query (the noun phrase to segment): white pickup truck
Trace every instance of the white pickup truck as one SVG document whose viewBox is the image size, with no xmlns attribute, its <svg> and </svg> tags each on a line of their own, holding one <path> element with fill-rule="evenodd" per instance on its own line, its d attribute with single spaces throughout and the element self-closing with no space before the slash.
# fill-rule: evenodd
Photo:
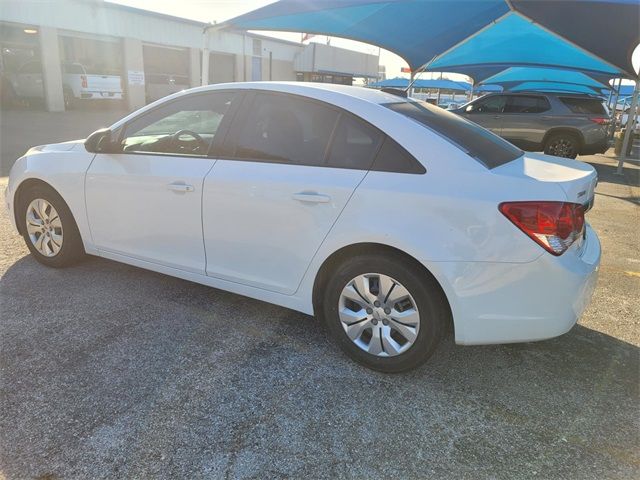
<svg viewBox="0 0 640 480">
<path fill-rule="evenodd" d="M 77 100 L 86 99 L 98 99 L 119 100 L 123 99 L 123 89 L 120 75 L 104 75 L 88 74 L 84 66 L 78 63 L 64 63 L 62 67 L 62 78 L 65 107 L 70 109 Z M 23 64 L 11 78 L 13 93 L 19 98 L 30 100 L 44 98 L 43 78 L 40 61 L 34 61 Z"/>
</svg>

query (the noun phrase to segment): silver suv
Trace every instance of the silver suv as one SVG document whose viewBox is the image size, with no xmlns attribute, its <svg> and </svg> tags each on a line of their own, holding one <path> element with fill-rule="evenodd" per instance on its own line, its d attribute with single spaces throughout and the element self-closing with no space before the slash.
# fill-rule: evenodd
<svg viewBox="0 0 640 480">
<path fill-rule="evenodd" d="M 570 158 L 574 158 L 579 154 L 585 155 L 605 152 L 608 148 L 607 130 L 610 120 L 602 102 L 599 98 L 581 95 L 541 93 L 508 93 L 490 94 L 477 99 L 453 111 L 490 130 L 523 149 L 530 151 L 542 151 L 546 154 Z"/>
</svg>

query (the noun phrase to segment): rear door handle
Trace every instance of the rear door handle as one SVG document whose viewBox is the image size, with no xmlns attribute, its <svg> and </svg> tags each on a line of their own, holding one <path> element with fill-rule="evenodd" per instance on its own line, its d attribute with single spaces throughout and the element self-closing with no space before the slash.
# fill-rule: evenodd
<svg viewBox="0 0 640 480">
<path fill-rule="evenodd" d="M 331 199 L 330 196 L 313 192 L 302 192 L 291 195 L 293 199 L 301 202 L 314 203 L 329 203 Z"/>
<path fill-rule="evenodd" d="M 179 192 L 192 192 L 196 189 L 191 185 L 190 185 L 182 183 L 172 183 L 167 185 L 167 188 L 172 191 Z"/>
</svg>

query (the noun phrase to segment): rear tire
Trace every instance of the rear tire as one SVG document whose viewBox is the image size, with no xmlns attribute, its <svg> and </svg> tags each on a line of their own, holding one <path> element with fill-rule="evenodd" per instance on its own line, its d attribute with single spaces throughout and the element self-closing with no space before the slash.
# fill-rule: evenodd
<svg viewBox="0 0 640 480">
<path fill-rule="evenodd" d="M 66 87 L 63 91 L 64 102 L 65 110 L 72 110 L 75 106 L 75 99 L 71 90 L 67 88 Z"/>
<path fill-rule="evenodd" d="M 561 157 L 575 159 L 578 154 L 580 142 L 577 136 L 567 133 L 561 133 L 559 134 L 551 135 L 545 143 L 544 152 L 546 154 Z"/>
<path fill-rule="evenodd" d="M 82 260 L 86 255 L 77 225 L 69 208 L 60 195 L 52 188 L 46 185 L 40 184 L 30 187 L 20 195 L 16 218 L 28 249 L 37 261 L 47 266 L 57 268 L 70 266 Z"/>
<path fill-rule="evenodd" d="M 322 315 L 332 337 L 341 349 L 352 359 L 369 368 L 383 372 L 396 373 L 416 368 L 430 358 L 441 341 L 451 318 L 449 307 L 440 287 L 432 276 L 400 255 L 383 255 L 365 254 L 349 258 L 336 268 L 328 280 L 323 294 Z"/>
</svg>

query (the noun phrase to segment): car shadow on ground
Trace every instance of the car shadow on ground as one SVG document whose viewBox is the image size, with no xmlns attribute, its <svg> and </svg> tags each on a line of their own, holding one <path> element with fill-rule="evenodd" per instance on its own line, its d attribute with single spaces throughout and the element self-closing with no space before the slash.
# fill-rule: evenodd
<svg viewBox="0 0 640 480">
<path fill-rule="evenodd" d="M 598 176 L 600 182 L 607 182 L 621 185 L 640 186 L 640 169 L 636 163 L 625 163 L 623 169 L 623 173 L 620 175 L 617 174 L 617 159 L 603 155 L 599 155 L 597 156 L 612 162 L 608 164 L 587 162 L 596 169 Z"/>
<path fill-rule="evenodd" d="M 639 471 L 638 406 L 639 348 L 580 325 L 561 338 L 537 343 L 462 348 L 447 340 L 425 366 L 406 374 L 388 375 L 372 372 L 349 361 L 329 342 L 321 325 L 311 317 L 251 299 L 94 257 L 74 268 L 59 270 L 42 267 L 29 256 L 12 265 L 0 281 L 2 304 L 0 364 L 4 394 L 0 410 L 0 471 L 8 478 L 126 477 L 333 478 L 339 477 L 452 478 L 633 478 Z"/>
</svg>

